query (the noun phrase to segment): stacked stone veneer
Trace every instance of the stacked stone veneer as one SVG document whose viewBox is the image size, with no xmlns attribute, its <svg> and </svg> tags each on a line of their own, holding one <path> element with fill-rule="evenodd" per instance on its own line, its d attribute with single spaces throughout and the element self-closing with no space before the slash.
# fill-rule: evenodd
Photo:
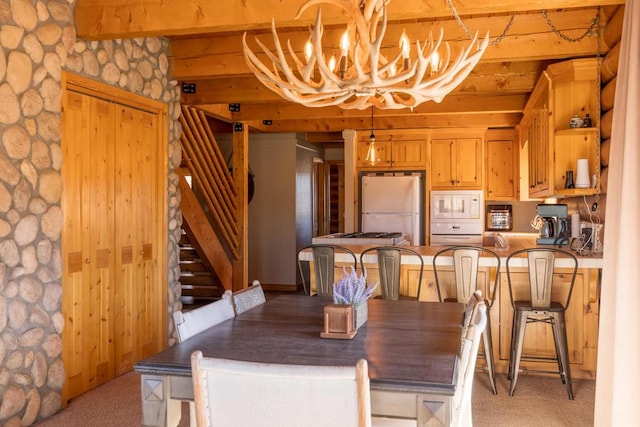
<svg viewBox="0 0 640 427">
<path fill-rule="evenodd" d="M 168 208 L 169 314 L 179 306 L 179 285 L 178 246 L 181 224 L 177 175 L 175 171 L 180 162 L 179 90 L 176 83 L 168 78 L 167 40 L 157 38 L 103 41 L 83 41 L 77 39 L 73 19 L 74 0 L 41 1 L 23 0 L 0 0 L 0 426 L 30 426 L 35 420 L 52 415 L 61 408 L 61 393 L 65 375 L 62 359 L 62 337 L 64 321 L 61 311 L 62 293 L 62 268 L 60 240 L 62 225 L 61 195 L 62 191 L 61 167 L 63 162 L 61 146 L 61 70 L 67 70 L 168 104 L 169 115 L 167 148 L 169 157 Z M 169 321 L 169 335 L 174 336 L 173 326 Z"/>
</svg>

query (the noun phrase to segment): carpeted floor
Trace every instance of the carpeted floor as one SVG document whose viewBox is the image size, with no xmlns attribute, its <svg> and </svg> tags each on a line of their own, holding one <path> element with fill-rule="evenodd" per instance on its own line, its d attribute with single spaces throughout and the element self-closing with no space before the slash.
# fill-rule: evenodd
<svg viewBox="0 0 640 427">
<path fill-rule="evenodd" d="M 518 386 L 513 397 L 508 396 L 508 382 L 505 375 L 498 375 L 498 395 L 491 394 L 486 374 L 477 372 L 473 392 L 473 419 L 475 427 L 582 427 L 593 426 L 593 414 L 595 390 L 595 382 L 588 380 L 573 380 L 575 400 L 568 400 L 565 387 L 558 377 L 547 377 L 527 375 L 521 375 L 518 381 Z M 131 372 L 73 399 L 66 408 L 54 416 L 35 425 L 42 427 L 139 427 L 141 423 L 140 378 L 138 374 Z M 182 420 L 179 427 L 187 427 L 189 423 L 188 404 L 182 404 Z"/>
</svg>

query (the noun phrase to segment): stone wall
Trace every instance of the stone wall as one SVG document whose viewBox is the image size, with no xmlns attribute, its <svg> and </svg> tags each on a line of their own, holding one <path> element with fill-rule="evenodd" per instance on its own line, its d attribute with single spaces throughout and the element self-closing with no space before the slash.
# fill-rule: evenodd
<svg viewBox="0 0 640 427">
<path fill-rule="evenodd" d="M 179 206 L 178 179 L 175 171 L 180 162 L 179 87 L 168 76 L 167 41 L 159 38 L 103 41 L 77 40 L 73 20 L 74 0 L 0 0 L 0 426 L 29 426 L 37 419 L 49 417 L 60 409 L 65 374 L 61 356 L 64 321 L 61 311 L 62 290 L 61 281 L 62 268 L 60 242 L 62 227 L 61 195 L 62 191 L 61 168 L 62 162 L 60 117 L 61 107 L 61 71 L 66 70 L 169 104 L 168 151 L 169 160 L 168 181 L 169 216 L 168 221 L 169 313 L 179 307 L 179 285 L 178 244 L 181 228 Z M 173 324 L 168 321 L 169 335 L 174 337 Z"/>
</svg>

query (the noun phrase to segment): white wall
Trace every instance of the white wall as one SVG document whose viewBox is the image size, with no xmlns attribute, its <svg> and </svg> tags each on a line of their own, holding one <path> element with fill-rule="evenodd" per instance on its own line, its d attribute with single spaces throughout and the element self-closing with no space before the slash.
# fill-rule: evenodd
<svg viewBox="0 0 640 427">
<path fill-rule="evenodd" d="M 249 206 L 249 279 L 257 279 L 266 284 L 295 284 L 296 226 L 296 206 L 295 202 L 296 184 L 296 134 L 271 134 L 257 135 L 251 134 L 249 140 L 249 164 L 254 175 L 255 187 L 254 197 Z"/>
</svg>

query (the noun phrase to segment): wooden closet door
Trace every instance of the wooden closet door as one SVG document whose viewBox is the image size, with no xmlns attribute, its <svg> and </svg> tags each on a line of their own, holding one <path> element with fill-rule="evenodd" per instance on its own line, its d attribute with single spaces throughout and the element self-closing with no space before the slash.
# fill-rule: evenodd
<svg viewBox="0 0 640 427">
<path fill-rule="evenodd" d="M 166 105 L 101 84 L 79 76 L 63 73 L 62 119 L 63 181 L 62 205 L 64 221 L 62 236 L 63 277 L 62 282 L 62 311 L 65 321 L 63 332 L 63 360 L 67 375 L 62 397 L 65 401 L 132 369 L 137 361 L 167 347 L 167 312 L 167 126 Z"/>
<path fill-rule="evenodd" d="M 113 324 L 110 312 L 114 282 L 114 234 L 113 171 L 114 105 L 109 102 L 70 91 L 64 113 L 63 129 L 64 141 L 63 146 L 64 164 L 62 170 L 65 194 L 63 198 L 64 225 L 62 239 L 63 261 L 63 310 L 65 321 L 63 337 L 64 361 L 67 374 L 66 392 L 73 396 L 95 387 L 113 378 Z"/>
<path fill-rule="evenodd" d="M 114 295 L 116 328 L 115 349 L 117 363 L 116 375 L 131 371 L 135 362 L 160 350 L 163 343 L 160 330 L 165 329 L 160 310 L 164 310 L 160 296 L 166 293 L 158 274 L 158 253 L 157 236 L 164 223 L 159 223 L 159 207 L 155 202 L 162 187 L 157 170 L 163 167 L 159 157 L 157 116 L 137 109 L 119 105 L 117 111 L 115 166 L 116 170 L 116 221 L 118 225 L 115 235 L 117 252 L 116 257 L 117 284 Z"/>
</svg>

